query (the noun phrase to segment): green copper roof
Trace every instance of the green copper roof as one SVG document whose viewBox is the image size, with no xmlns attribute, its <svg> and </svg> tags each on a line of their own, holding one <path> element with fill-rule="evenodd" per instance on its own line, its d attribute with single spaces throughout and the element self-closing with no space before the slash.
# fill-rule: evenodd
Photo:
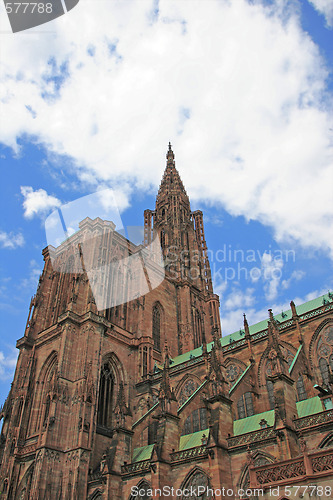
<svg viewBox="0 0 333 500">
<path fill-rule="evenodd" d="M 323 408 L 320 398 L 318 396 L 311 398 L 296 403 L 298 415 L 300 418 L 324 411 Z"/>
<path fill-rule="evenodd" d="M 154 444 L 150 444 L 152 445 L 142 446 L 144 447 L 135 448 L 133 451 L 132 463 L 141 461 L 148 460 L 151 458 L 154 446 Z"/>
<path fill-rule="evenodd" d="M 261 430 L 260 421 L 264 419 L 267 421 L 267 426 L 273 426 L 274 422 L 274 410 L 270 410 L 265 412 L 234 421 L 233 429 L 235 437 L 237 435 L 243 434 L 257 430 Z"/>
<path fill-rule="evenodd" d="M 296 307 L 296 311 L 299 316 L 318 308 L 324 305 L 324 303 L 332 303 L 332 294 L 327 293 L 315 299 L 309 301 Z M 249 331 L 251 335 L 263 330 L 267 328 L 268 324 L 268 318 L 264 320 L 253 325 L 249 326 Z M 273 313 L 276 320 L 281 323 L 288 320 L 292 319 L 292 315 L 291 308 L 278 314 Z M 222 345 L 225 345 L 230 342 L 230 339 L 237 340 L 243 337 L 237 332 L 222 338 L 222 339 L 229 339 L 227 342 L 222 342 Z"/>
<path fill-rule="evenodd" d="M 268 426 L 274 426 L 274 410 L 270 410 L 265 412 L 234 421 L 233 426 L 234 436 L 238 435 L 243 434 L 261 429 L 260 422 L 264 418 L 267 422 Z M 317 396 L 303 401 L 297 402 L 296 405 L 298 416 L 299 418 L 307 416 L 324 411 L 320 398 Z"/>
<path fill-rule="evenodd" d="M 185 435 L 180 437 L 179 450 L 180 451 L 200 446 L 202 445 L 202 441 L 204 434 L 207 439 L 209 436 L 209 428 L 190 434 Z"/>
<path fill-rule="evenodd" d="M 191 351 L 189 351 L 176 357 L 172 359 L 172 361 L 170 365 L 171 368 L 176 365 L 183 363 L 190 360 L 194 358 L 200 357 L 202 354 L 202 346 Z M 210 351 L 211 349 L 211 345 L 208 350 Z M 208 344 L 207 347 L 208 349 Z"/>
<path fill-rule="evenodd" d="M 320 307 L 327 303 L 332 303 L 332 294 L 330 292 L 319 297 L 309 301 L 296 307 L 296 311 L 298 315 L 302 315 Z M 182 354 L 172 359 L 170 366 L 171 368 L 182 363 L 189 361 L 192 359 L 201 357 L 202 353 L 202 346 L 200 347 Z M 244 338 L 245 332 L 241 328 L 240 330 L 221 338 L 221 342 L 222 346 L 226 346 L 234 342 Z M 268 328 L 268 318 L 248 327 L 251 335 L 252 335 Z M 274 318 L 280 323 L 292 319 L 292 311 L 289 309 L 278 314 L 274 314 Z M 209 343 L 207 346 L 207 351 L 210 352 L 212 348 L 213 343 Z"/>
</svg>

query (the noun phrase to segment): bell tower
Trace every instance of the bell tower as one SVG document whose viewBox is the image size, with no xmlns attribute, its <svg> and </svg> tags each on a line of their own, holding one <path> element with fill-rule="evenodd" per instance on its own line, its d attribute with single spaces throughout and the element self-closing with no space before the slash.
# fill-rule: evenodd
<svg viewBox="0 0 333 500">
<path fill-rule="evenodd" d="M 213 293 L 212 280 L 204 231 L 203 216 L 201 211 L 191 211 L 190 202 L 182 181 L 175 165 L 175 157 L 170 141 L 166 157 L 167 163 L 158 192 L 154 211 L 145 210 L 145 245 L 149 244 L 152 237 L 152 231 L 156 231 L 160 238 L 165 263 L 166 277 L 174 282 L 177 290 L 178 304 L 178 319 L 179 353 L 198 347 L 202 344 L 203 335 L 211 342 L 213 329 L 221 332 L 219 313 L 219 297 Z"/>
</svg>

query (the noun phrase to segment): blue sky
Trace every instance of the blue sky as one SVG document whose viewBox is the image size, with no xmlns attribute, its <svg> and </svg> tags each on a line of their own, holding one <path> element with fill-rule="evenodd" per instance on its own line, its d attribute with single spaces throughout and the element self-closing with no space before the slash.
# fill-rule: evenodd
<svg viewBox="0 0 333 500">
<path fill-rule="evenodd" d="M 101 0 L 97 3 L 82 0 L 71 12 L 44 26 L 13 35 L 1 3 L 1 90 L 0 155 L 2 168 L 0 242 L 0 405 L 8 393 L 16 359 L 15 341 L 23 335 L 31 297 L 34 293 L 43 264 L 41 251 L 47 244 L 44 226 L 45 219 L 55 207 L 110 186 L 115 192 L 125 225 L 142 225 L 144 208 L 154 208 L 156 192 L 164 169 L 167 144 L 172 141 L 177 166 L 191 200 L 192 210 L 202 209 L 215 289 L 220 295 L 223 334 L 231 333 L 242 326 L 242 313 L 246 311 L 250 324 L 265 318 L 269 307 L 278 312 L 287 308 L 291 299 L 300 304 L 332 289 L 332 172 L 333 8 L 330 0 L 296 1 L 147 1 L 143 0 L 120 2 Z"/>
</svg>

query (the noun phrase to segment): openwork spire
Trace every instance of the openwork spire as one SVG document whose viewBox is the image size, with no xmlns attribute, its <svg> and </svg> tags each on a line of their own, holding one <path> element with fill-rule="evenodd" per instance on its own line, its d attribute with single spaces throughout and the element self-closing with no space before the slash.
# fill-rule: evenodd
<svg viewBox="0 0 333 500">
<path fill-rule="evenodd" d="M 174 154 L 172 148 L 171 143 L 169 142 L 167 154 L 166 156 L 167 160 L 167 165 L 172 164 L 170 165 L 174 165 L 175 164 L 174 159 Z"/>
<path fill-rule="evenodd" d="M 190 211 L 190 205 L 188 196 L 184 187 L 183 183 L 177 170 L 175 164 L 175 156 L 170 142 L 169 141 L 168 150 L 166 156 L 167 162 L 166 166 L 159 189 L 156 201 L 156 207 L 166 198 L 167 198 L 171 195 L 179 197 L 184 201 Z"/>
</svg>

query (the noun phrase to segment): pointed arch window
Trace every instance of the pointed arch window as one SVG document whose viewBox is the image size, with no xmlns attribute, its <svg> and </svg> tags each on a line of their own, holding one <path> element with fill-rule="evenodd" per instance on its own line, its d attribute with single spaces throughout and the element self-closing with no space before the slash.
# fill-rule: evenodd
<svg viewBox="0 0 333 500">
<path fill-rule="evenodd" d="M 245 392 L 240 398 L 237 403 L 238 418 L 241 419 L 250 416 L 254 415 L 253 401 L 251 392 Z"/>
<path fill-rule="evenodd" d="M 16 444 L 16 440 L 14 437 L 11 443 L 10 451 L 10 455 L 13 455 L 15 450 Z"/>
<path fill-rule="evenodd" d="M 114 389 L 114 380 L 111 369 L 109 363 L 105 363 L 102 368 L 101 372 L 100 381 L 99 391 L 98 408 L 97 421 L 98 425 L 105 427 L 109 427 L 111 423 L 112 411 L 112 405 Z"/>
<path fill-rule="evenodd" d="M 195 309 L 194 316 L 194 348 L 196 348 L 200 346 L 201 344 L 201 339 L 202 335 L 201 330 L 201 318 L 198 309 Z"/>
<path fill-rule="evenodd" d="M 49 394 L 46 399 L 46 402 L 44 416 L 43 426 L 44 428 L 47 427 L 48 419 L 50 410 L 51 400 L 51 399 Z"/>
<path fill-rule="evenodd" d="M 160 234 L 161 248 L 164 249 L 166 245 L 166 241 L 165 232 L 163 229 Z"/>
<path fill-rule="evenodd" d="M 75 268 L 75 263 L 74 256 L 70 255 L 67 260 L 63 265 L 63 283 L 62 287 L 63 291 L 63 296 L 64 298 L 62 303 L 62 307 L 61 311 L 64 312 L 67 306 L 74 291 L 75 281 L 73 281 L 73 276 Z"/>
<path fill-rule="evenodd" d="M 323 383 L 326 385 L 328 385 L 329 381 L 329 366 L 325 358 L 320 358 L 319 363 L 319 367 L 321 374 Z"/>
<path fill-rule="evenodd" d="M 181 435 L 191 434 L 192 433 L 207 429 L 208 427 L 208 417 L 206 408 L 200 408 L 193 411 L 191 415 L 189 415 L 185 421 L 182 431 Z"/>
<path fill-rule="evenodd" d="M 210 481 L 207 475 L 202 471 L 197 469 L 190 473 L 185 482 L 181 484 L 181 489 L 183 492 L 188 491 L 193 491 L 195 492 L 198 488 L 198 486 L 202 487 L 206 493 L 201 496 L 191 495 L 191 498 L 196 498 L 204 500 L 210 500 L 214 498 L 212 495 L 213 492 Z M 184 495 L 180 498 L 184 499 L 187 498 L 187 495 Z"/>
<path fill-rule="evenodd" d="M 272 381 L 271 380 L 267 380 L 266 386 L 267 388 L 268 397 L 269 401 L 270 409 L 274 409 L 275 402 L 274 395 L 274 386 Z"/>
<path fill-rule="evenodd" d="M 157 435 L 158 423 L 155 419 L 155 421 L 151 422 L 148 427 L 148 445 L 152 444 L 157 442 Z"/>
<path fill-rule="evenodd" d="M 142 480 L 136 487 L 139 492 L 140 492 L 140 497 L 138 497 L 142 500 L 151 500 L 152 498 L 150 495 L 151 490 L 152 492 L 152 488 L 151 486 L 146 480 Z M 133 495 L 135 494 L 131 495 L 129 500 L 137 500 L 137 495 Z"/>
<path fill-rule="evenodd" d="M 143 364 L 143 376 L 145 377 L 147 375 L 148 371 L 148 350 L 146 346 L 144 346 L 143 349 L 143 358 L 142 356 Z"/>
<path fill-rule="evenodd" d="M 298 401 L 302 401 L 306 399 L 307 399 L 307 394 L 305 388 L 303 379 L 302 375 L 299 375 L 297 382 L 296 381 L 297 399 Z"/>
<path fill-rule="evenodd" d="M 19 426 L 21 418 L 22 411 L 23 407 L 23 398 L 20 398 L 18 409 L 15 421 L 15 425 L 16 427 Z"/>
<path fill-rule="evenodd" d="M 155 304 L 153 308 L 152 329 L 152 333 L 154 344 L 154 348 L 160 351 L 161 349 L 161 321 L 162 319 L 161 308 L 159 304 Z"/>
<path fill-rule="evenodd" d="M 178 395 L 177 399 L 178 401 L 179 407 L 181 407 L 189 398 L 195 391 L 198 387 L 199 386 L 198 382 L 191 378 L 186 381 Z"/>
</svg>

